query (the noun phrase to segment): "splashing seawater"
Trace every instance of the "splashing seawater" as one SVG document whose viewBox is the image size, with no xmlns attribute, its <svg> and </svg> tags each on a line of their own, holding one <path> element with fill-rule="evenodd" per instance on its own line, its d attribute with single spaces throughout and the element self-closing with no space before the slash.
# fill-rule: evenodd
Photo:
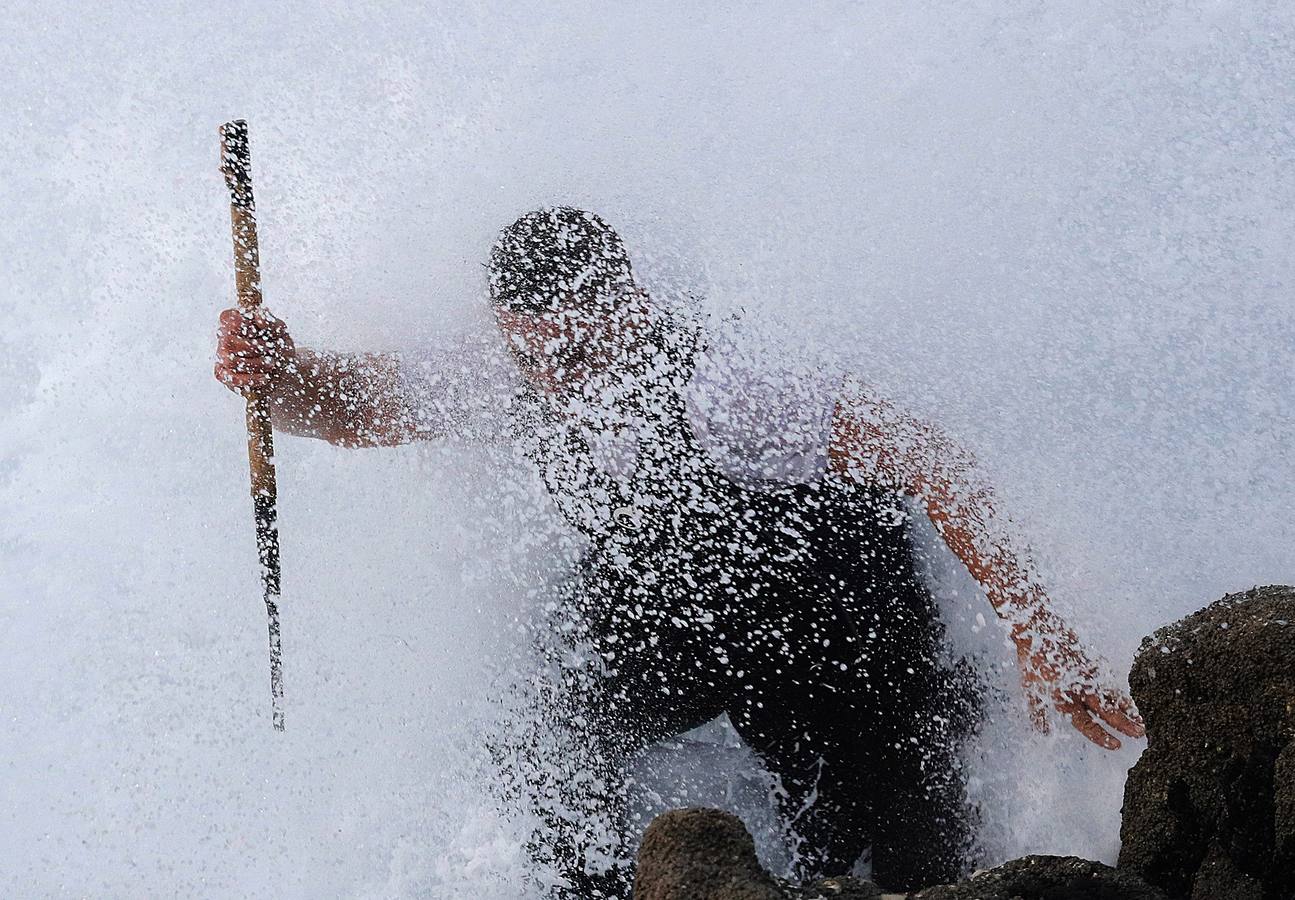
<svg viewBox="0 0 1295 900">
<path fill-rule="evenodd" d="M 1288 93 L 1295 65 L 1293 13 L 1281 7 L 1100 3 L 1081 12 L 988 1 L 957 11 L 908 3 L 719 11 L 520 10 L 493 2 L 437 13 L 419 5 L 255 11 L 220 3 L 165 20 L 135 8 L 13 10 L 5 157 L 0 376 L 0 531 L 3 789 L 0 842 L 19 863 L 0 876 L 5 895 L 177 893 L 252 896 L 518 896 L 529 822 L 497 813 L 495 768 L 486 747 L 507 685 L 525 681 L 531 622 L 582 549 L 531 463 L 509 448 L 462 440 L 351 452 L 281 434 L 278 444 L 288 733 L 269 733 L 262 622 L 238 402 L 210 378 L 215 313 L 233 298 L 214 126 L 237 114 L 252 122 L 266 301 L 302 346 L 427 356 L 463 332 L 491 345 L 483 269 L 495 232 L 525 210 L 560 201 L 598 209 L 618 225 L 651 297 L 691 292 L 711 323 L 740 310 L 754 367 L 828 368 L 856 377 L 973 450 L 1061 613 L 1122 675 L 1141 635 L 1233 589 L 1290 580 L 1290 248 L 1295 187 Z M 1004 630 L 933 530 L 917 534 L 951 640 L 988 672 L 990 717 L 965 770 L 991 857 L 1058 851 L 1113 861 L 1123 778 L 1139 742 L 1110 755 L 1061 728 L 1045 739 L 1028 731 Z M 774 867 L 790 864 L 759 769 L 725 725 L 644 760 L 635 802 L 642 816 L 685 797 L 742 811 Z"/>
</svg>

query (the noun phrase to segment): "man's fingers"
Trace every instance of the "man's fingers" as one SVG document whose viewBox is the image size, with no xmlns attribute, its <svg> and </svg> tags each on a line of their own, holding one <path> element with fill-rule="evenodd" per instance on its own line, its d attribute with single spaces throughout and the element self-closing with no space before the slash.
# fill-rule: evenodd
<svg viewBox="0 0 1295 900">
<path fill-rule="evenodd" d="M 1145 733 L 1145 729 L 1133 706 L 1132 701 L 1120 694 L 1108 691 L 1101 694 L 1086 691 L 1063 694 L 1059 692 L 1055 697 L 1055 707 L 1062 713 L 1070 717 L 1073 727 L 1093 743 L 1109 750 L 1119 749 L 1122 745 L 1119 739 L 1104 729 L 1099 722 L 1104 722 L 1113 729 L 1129 737 L 1142 737 Z"/>
<path fill-rule="evenodd" d="M 233 367 L 238 367 L 248 370 L 264 367 L 271 369 L 283 365 L 288 355 L 281 352 L 276 348 L 258 345 L 243 339 L 232 336 L 217 346 L 217 357 L 223 364 Z"/>
<path fill-rule="evenodd" d="M 1145 728 L 1140 719 L 1135 719 L 1117 711 L 1098 710 L 1102 720 L 1116 730 L 1129 737 L 1140 738 L 1145 736 Z"/>
<path fill-rule="evenodd" d="M 230 354 L 220 353 L 218 357 L 217 368 L 226 370 L 232 373 L 245 373 L 274 374 L 282 368 L 282 363 L 277 357 L 266 355 L 256 355 Z"/>
<path fill-rule="evenodd" d="M 276 359 L 266 356 L 249 356 L 236 358 L 233 363 L 232 367 L 235 371 L 248 373 L 271 374 L 278 370 L 280 364 Z"/>
<path fill-rule="evenodd" d="M 1121 742 L 1105 730 L 1093 718 L 1088 708 L 1080 704 L 1070 703 L 1058 708 L 1070 715 L 1072 725 L 1091 742 L 1107 750 L 1115 750 L 1120 748 Z"/>
<path fill-rule="evenodd" d="M 1095 695 L 1084 697 L 1087 707 L 1098 715 L 1106 724 L 1129 737 L 1143 737 L 1145 733 L 1145 726 L 1129 698 L 1116 696 L 1099 697 Z"/>
<path fill-rule="evenodd" d="M 220 312 L 217 333 L 217 360 L 214 371 L 217 380 L 239 393 L 245 395 L 271 390 L 272 382 L 293 358 L 294 348 L 285 323 L 262 310 L 248 311 L 232 308 Z"/>
<path fill-rule="evenodd" d="M 218 349 L 222 352 L 231 354 L 252 352 L 255 348 L 252 342 L 245 337 L 235 333 L 226 333 L 221 336 Z"/>
<path fill-rule="evenodd" d="M 253 373 L 233 371 L 227 368 L 218 368 L 216 373 L 219 380 L 231 386 L 238 387 L 262 387 L 269 385 L 269 377 L 263 373 Z"/>
<path fill-rule="evenodd" d="M 230 308 L 222 311 L 219 315 L 219 326 L 221 330 L 232 333 L 236 333 L 240 331 L 246 321 L 246 316 L 241 310 L 234 308 Z"/>
<path fill-rule="evenodd" d="M 270 386 L 270 374 L 265 371 L 247 371 L 239 367 L 218 362 L 214 367 L 215 377 L 222 383 L 235 388 L 258 388 Z"/>
<path fill-rule="evenodd" d="M 221 336 L 238 336 L 266 343 L 275 343 L 283 341 L 287 335 L 287 326 L 283 321 L 260 309 L 250 312 L 234 308 L 225 310 L 220 313 L 218 331 Z"/>
</svg>

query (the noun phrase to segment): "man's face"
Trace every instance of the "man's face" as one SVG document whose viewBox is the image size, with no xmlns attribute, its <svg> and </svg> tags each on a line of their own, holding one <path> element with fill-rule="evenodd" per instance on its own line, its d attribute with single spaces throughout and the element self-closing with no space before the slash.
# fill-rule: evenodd
<svg viewBox="0 0 1295 900">
<path fill-rule="evenodd" d="M 603 305 L 576 306 L 543 313 L 522 313 L 499 307 L 495 309 L 497 321 L 522 373 L 533 386 L 549 394 L 567 393 L 582 387 L 590 377 L 608 371 L 629 358 L 645 319 L 645 308 L 636 296 L 631 302 Z"/>
</svg>

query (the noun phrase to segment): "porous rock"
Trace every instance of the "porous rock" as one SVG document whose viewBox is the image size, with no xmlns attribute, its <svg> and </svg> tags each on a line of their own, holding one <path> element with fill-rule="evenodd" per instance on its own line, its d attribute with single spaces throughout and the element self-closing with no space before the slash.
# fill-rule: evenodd
<svg viewBox="0 0 1295 900">
<path fill-rule="evenodd" d="M 1035 855 L 1013 860 L 995 868 L 977 873 L 969 880 L 957 884 L 928 888 L 911 895 L 912 900 L 1165 900 L 1165 894 L 1131 873 L 1118 870 L 1104 864 L 1075 857 Z"/>
<path fill-rule="evenodd" d="M 1271 585 L 1232 595 L 1144 639 L 1130 676 L 1131 691 L 1147 724 L 1148 746 L 1126 780 L 1119 863 L 1179 899 L 1288 900 L 1295 897 L 1295 665 L 1295 588 Z"/>
<path fill-rule="evenodd" d="M 766 872 L 759 863 L 752 837 L 740 819 L 729 813 L 713 809 L 680 809 L 658 815 L 645 831 L 639 852 L 633 892 L 634 900 L 878 900 L 883 896 L 873 884 L 849 877 L 827 879 L 814 885 L 795 886 Z"/>
</svg>

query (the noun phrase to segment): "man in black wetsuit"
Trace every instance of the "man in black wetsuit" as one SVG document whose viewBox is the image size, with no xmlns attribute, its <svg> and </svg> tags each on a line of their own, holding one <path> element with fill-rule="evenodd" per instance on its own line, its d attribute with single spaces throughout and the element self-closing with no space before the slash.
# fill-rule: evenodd
<svg viewBox="0 0 1295 900">
<path fill-rule="evenodd" d="M 952 879 L 966 866 L 971 837 L 956 751 L 975 720 L 972 681 L 947 667 L 934 603 L 917 575 L 905 497 L 915 499 L 1009 623 L 1038 720 L 1049 702 L 1092 741 L 1110 749 L 1120 744 L 1097 720 L 1128 736 L 1142 733 L 1129 699 L 1099 683 L 1099 668 L 1050 609 L 1026 562 L 994 524 L 991 500 L 969 457 L 938 432 L 856 385 L 829 399 L 821 433 L 799 442 L 823 445 L 811 453 L 782 452 L 790 427 L 768 418 L 745 467 L 724 459 L 722 435 L 733 417 L 715 412 L 713 373 L 732 370 L 699 330 L 656 306 L 638 286 L 620 237 L 594 214 L 562 207 L 531 212 L 505 230 L 491 252 L 490 299 L 521 379 L 509 405 L 509 431 L 536 465 L 559 510 L 588 540 L 588 551 L 548 622 L 547 667 L 536 678 L 533 713 L 514 754 L 515 783 L 544 824 L 532 849 L 564 876 L 574 897 L 623 896 L 633 876 L 622 852 L 626 770 L 642 749 L 727 713 L 737 732 L 781 782 L 780 809 L 799 840 L 798 874 L 805 877 L 845 873 L 869 845 L 877 883 L 901 891 Z M 231 388 L 269 390 L 278 428 L 350 446 L 388 445 L 460 431 L 461 411 L 437 408 L 438 382 L 420 388 L 405 359 L 390 355 L 340 356 L 297 348 L 278 319 L 223 312 L 216 375 Z M 620 446 L 608 463 L 605 438 Z"/>
</svg>

